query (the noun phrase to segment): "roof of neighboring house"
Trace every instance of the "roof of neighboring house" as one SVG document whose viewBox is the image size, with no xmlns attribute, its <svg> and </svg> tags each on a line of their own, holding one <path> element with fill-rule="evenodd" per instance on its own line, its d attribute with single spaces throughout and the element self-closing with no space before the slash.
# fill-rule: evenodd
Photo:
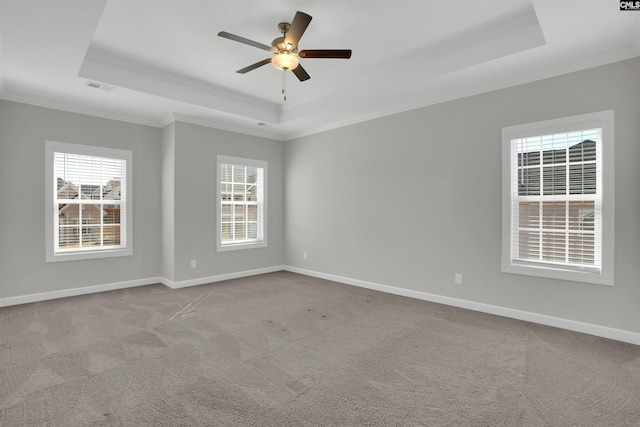
<svg viewBox="0 0 640 427">
<path fill-rule="evenodd" d="M 530 169 L 526 168 L 523 172 L 523 179 L 519 179 L 518 186 L 518 191 L 520 195 L 529 194 L 537 194 L 540 190 L 540 181 L 539 170 L 541 153 L 542 155 L 542 165 L 547 164 L 552 165 L 554 161 L 563 163 L 566 161 L 567 149 L 561 149 L 557 150 L 547 150 L 542 152 L 538 151 L 527 152 L 518 154 L 518 166 L 534 166 Z M 574 162 L 590 162 L 596 161 L 596 142 L 588 139 L 569 147 L 569 162 L 570 166 Z M 594 164 L 592 162 L 591 166 L 585 166 L 585 169 L 594 168 Z M 551 173 L 555 176 L 555 171 Z"/>
<path fill-rule="evenodd" d="M 58 210 L 59 214 L 63 215 L 67 213 L 71 207 L 75 207 L 80 206 L 77 204 L 65 204 Z M 99 205 L 93 204 L 85 204 L 84 203 L 83 208 L 94 209 L 98 211 L 100 211 L 100 209 Z M 81 198 L 82 200 L 86 200 L 90 198 L 83 194 L 82 193 Z M 102 212 L 104 216 L 107 212 L 103 210 Z"/>
<path fill-rule="evenodd" d="M 595 150 L 596 142 L 588 139 L 569 147 L 569 153 L 570 161 L 595 161 Z M 518 153 L 518 161 L 520 165 L 538 165 L 540 162 L 540 151 L 530 151 L 532 152 Z M 544 161 L 547 159 L 555 159 L 564 157 L 566 154 L 566 149 L 560 149 L 556 150 L 547 150 L 542 152 L 543 162 L 546 163 L 553 163 Z M 573 160 L 579 157 L 581 160 Z"/>
<path fill-rule="evenodd" d="M 97 185 L 80 185 L 81 192 L 80 197 L 81 200 L 95 200 L 100 198 L 102 192 L 102 200 L 120 200 L 121 181 L 117 180 L 111 180 L 105 186 Z M 58 199 L 78 199 L 78 186 L 70 181 L 65 181 L 61 178 L 58 178 L 57 183 L 58 189 L 57 191 Z M 78 205 L 64 204 L 59 209 L 59 214 L 63 215 L 67 214 L 71 206 L 76 206 Z M 100 210 L 99 206 L 89 203 L 90 209 Z M 103 215 L 107 215 L 110 213 L 104 210 L 102 212 Z"/>
<path fill-rule="evenodd" d="M 102 192 L 102 200 L 120 200 L 120 196 L 121 182 L 118 180 L 110 180 L 104 186 L 100 185 L 90 185 L 86 184 L 80 185 L 80 190 L 85 199 L 99 199 Z M 58 178 L 57 183 L 57 193 L 59 199 L 74 199 L 78 197 L 78 186 L 70 181 L 66 181 L 61 178 Z"/>
</svg>

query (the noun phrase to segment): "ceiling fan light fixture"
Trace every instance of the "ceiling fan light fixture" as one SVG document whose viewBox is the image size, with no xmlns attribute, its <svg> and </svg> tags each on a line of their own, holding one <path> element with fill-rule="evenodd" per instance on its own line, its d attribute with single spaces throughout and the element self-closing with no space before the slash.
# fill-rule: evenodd
<svg viewBox="0 0 640 427">
<path fill-rule="evenodd" d="M 350 59 L 352 50 L 340 49 L 303 50 L 299 51 L 298 43 L 313 17 L 301 11 L 297 11 L 291 23 L 283 22 L 277 25 L 282 36 L 273 40 L 270 46 L 239 36 L 223 31 L 219 32 L 218 36 L 255 47 L 261 50 L 271 52 L 273 56 L 236 71 L 236 73 L 243 74 L 270 63 L 278 70 L 282 71 L 282 93 L 286 102 L 286 71 L 292 71 L 296 78 L 301 82 L 309 80 L 310 76 L 299 62 L 299 57 L 310 58 L 331 58 Z"/>
<path fill-rule="evenodd" d="M 274 67 L 279 70 L 292 70 L 296 68 L 299 64 L 298 57 L 288 52 L 281 52 L 283 53 L 278 53 L 273 56 L 271 62 Z"/>
</svg>

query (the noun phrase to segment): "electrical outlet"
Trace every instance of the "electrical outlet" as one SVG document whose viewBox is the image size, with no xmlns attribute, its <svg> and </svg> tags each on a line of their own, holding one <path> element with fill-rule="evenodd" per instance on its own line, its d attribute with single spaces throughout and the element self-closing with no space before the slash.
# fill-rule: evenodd
<svg viewBox="0 0 640 427">
<path fill-rule="evenodd" d="M 303 255 L 303 259 L 306 260 L 307 260 L 308 257 L 307 252 L 304 252 Z"/>
<path fill-rule="evenodd" d="M 191 268 L 196 268 L 197 266 L 197 261 L 195 260 L 191 260 Z"/>
<path fill-rule="evenodd" d="M 463 280 L 463 275 L 459 273 L 456 273 L 455 276 L 455 280 L 454 278 L 455 284 L 462 284 Z"/>
</svg>

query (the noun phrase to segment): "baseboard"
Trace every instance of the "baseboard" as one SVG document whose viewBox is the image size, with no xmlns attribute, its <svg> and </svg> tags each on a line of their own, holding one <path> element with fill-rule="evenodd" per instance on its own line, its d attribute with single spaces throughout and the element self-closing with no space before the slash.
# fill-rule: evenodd
<svg viewBox="0 0 640 427">
<path fill-rule="evenodd" d="M 284 265 L 275 266 L 238 272 L 224 274 L 176 282 L 163 277 L 154 277 L 142 279 L 75 288 L 12 297 L 0 298 L 0 307 L 4 307 L 68 297 L 142 286 L 159 283 L 174 289 L 182 288 L 227 280 L 269 273 L 284 270 Z"/>
<path fill-rule="evenodd" d="M 535 313 L 455 298 L 433 294 L 360 280 L 308 270 L 290 266 L 286 266 L 283 268 L 287 271 L 328 280 L 383 292 L 442 304 L 476 311 L 564 329 L 633 344 L 640 345 L 640 333 L 623 330 Z"/>
<path fill-rule="evenodd" d="M 147 285 L 161 283 L 161 277 L 153 277 L 148 278 L 90 286 L 67 289 L 12 297 L 0 298 L 0 307 L 4 307 L 55 299 L 82 295 L 108 291 L 130 288 Z"/>
<path fill-rule="evenodd" d="M 200 285 L 234 279 L 281 271 L 286 268 L 282 264 L 277 266 L 274 266 L 256 269 L 224 274 L 193 279 L 181 281 L 172 281 L 166 278 L 162 277 L 159 282 L 173 289 L 177 289 L 187 287 Z"/>
<path fill-rule="evenodd" d="M 275 266 L 218 275 L 176 282 L 163 277 L 155 277 L 76 288 L 10 297 L 0 298 L 0 307 L 4 307 L 61 298 L 142 286 L 159 283 L 174 289 L 205 284 L 269 273 L 285 270 L 291 272 L 392 294 L 468 309 L 476 311 L 530 322 L 564 329 L 629 343 L 640 346 L 640 333 L 623 330 L 530 312 L 439 295 L 350 278 L 284 265 Z"/>
</svg>

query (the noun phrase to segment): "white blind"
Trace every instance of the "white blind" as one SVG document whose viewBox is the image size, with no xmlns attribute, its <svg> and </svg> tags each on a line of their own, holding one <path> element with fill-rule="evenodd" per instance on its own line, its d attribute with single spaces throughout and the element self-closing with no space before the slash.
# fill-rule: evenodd
<svg viewBox="0 0 640 427">
<path fill-rule="evenodd" d="M 61 152 L 54 152 L 54 172 L 55 188 L 54 197 L 56 224 L 54 235 L 54 249 L 56 253 L 103 250 L 124 247 L 126 243 L 126 160 L 120 159 Z"/>
<path fill-rule="evenodd" d="M 220 163 L 220 208 L 221 244 L 249 243 L 263 240 L 264 232 L 263 220 L 264 216 L 264 193 L 263 189 L 264 181 L 264 169 L 259 167 L 236 164 Z"/>
<path fill-rule="evenodd" d="M 598 128 L 515 139 L 511 139 L 511 220 L 512 226 L 511 239 L 511 261 L 515 264 L 559 267 L 563 269 L 600 272 L 602 259 L 602 128 Z"/>
</svg>

